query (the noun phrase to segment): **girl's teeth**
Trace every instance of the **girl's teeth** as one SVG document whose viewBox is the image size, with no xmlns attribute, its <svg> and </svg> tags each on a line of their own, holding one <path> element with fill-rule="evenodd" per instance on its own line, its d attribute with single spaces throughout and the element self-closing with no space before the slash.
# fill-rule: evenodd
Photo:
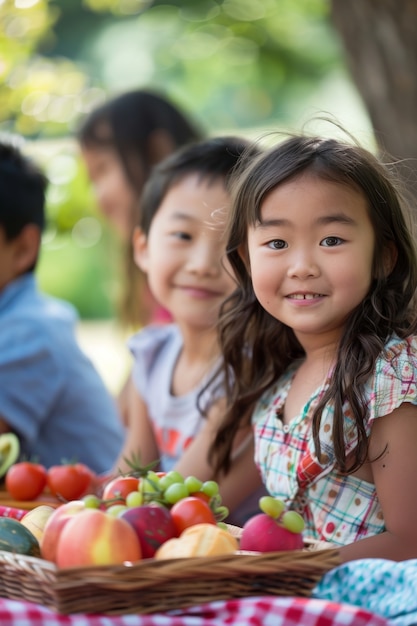
<svg viewBox="0 0 417 626">
<path fill-rule="evenodd" d="M 295 294 L 291 296 L 294 299 L 313 299 L 320 296 L 318 295 L 320 294 Z"/>
</svg>

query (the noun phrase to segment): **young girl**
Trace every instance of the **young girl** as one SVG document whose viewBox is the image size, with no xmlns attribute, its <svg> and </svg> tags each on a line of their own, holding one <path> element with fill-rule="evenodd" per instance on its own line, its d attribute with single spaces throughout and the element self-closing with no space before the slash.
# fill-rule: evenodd
<svg viewBox="0 0 417 626">
<path fill-rule="evenodd" d="M 143 274 L 133 262 L 131 237 L 138 220 L 139 201 L 145 183 L 154 165 L 183 145 L 202 139 L 203 133 L 182 111 L 161 94 L 143 89 L 138 89 L 116 96 L 95 109 L 85 118 L 78 132 L 78 138 L 83 159 L 96 196 L 99 207 L 119 236 L 126 253 L 126 275 L 123 279 L 124 290 L 121 311 L 121 320 L 135 329 L 150 321 L 166 321 L 166 316 L 162 310 L 156 307 L 145 287 Z"/>
<path fill-rule="evenodd" d="M 339 545 L 343 560 L 372 557 L 400 560 L 417 557 L 417 396 L 416 385 L 417 371 L 416 310 L 417 261 L 413 238 L 406 222 L 400 198 L 387 168 L 363 148 L 329 139 L 295 136 L 254 159 L 236 185 L 232 210 L 228 213 L 228 259 L 240 284 L 223 308 L 220 325 L 221 340 L 228 391 L 228 411 L 210 452 L 218 470 L 229 470 L 233 437 L 241 424 L 252 420 L 255 439 L 255 458 L 269 492 L 303 514 L 307 537 Z M 233 466 L 228 474 L 231 481 L 235 470 Z"/>
<path fill-rule="evenodd" d="M 134 258 L 139 267 L 146 273 L 153 295 L 172 315 L 174 323 L 165 325 L 149 325 L 130 339 L 130 347 L 134 358 L 129 413 L 132 417 L 127 443 L 115 469 L 129 470 L 124 460 L 139 453 L 142 466 L 159 458 L 161 470 L 179 469 L 184 475 L 193 474 L 204 480 L 212 478 L 213 473 L 205 458 L 196 463 L 194 453 L 196 436 L 201 430 L 211 438 L 222 415 L 223 384 L 219 377 L 201 394 L 203 387 L 219 363 L 219 350 L 216 325 L 221 302 L 234 291 L 236 282 L 225 258 L 224 221 L 230 205 L 228 182 L 240 158 L 249 153 L 247 141 L 232 137 L 222 137 L 199 142 L 179 151 L 156 167 L 145 188 L 141 203 L 142 209 L 138 227 L 134 234 Z M 226 493 L 224 503 L 232 509 L 262 483 L 252 457 L 253 478 L 230 497 Z M 250 429 L 235 438 L 234 445 L 251 443 Z"/>
</svg>

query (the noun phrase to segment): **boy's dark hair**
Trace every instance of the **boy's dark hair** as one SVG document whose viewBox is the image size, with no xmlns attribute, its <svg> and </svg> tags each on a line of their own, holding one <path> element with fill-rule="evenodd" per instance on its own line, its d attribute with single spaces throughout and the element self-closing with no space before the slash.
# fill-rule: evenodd
<svg viewBox="0 0 417 626">
<path fill-rule="evenodd" d="M 30 224 L 36 224 L 42 232 L 45 224 L 45 196 L 47 185 L 47 179 L 37 166 L 28 158 L 13 144 L 4 140 L 0 140 L 0 226 L 4 231 L 6 239 L 10 241 L 18 237 L 24 227 Z"/>
<path fill-rule="evenodd" d="M 247 158 L 258 153 L 258 149 L 248 140 L 232 136 L 212 138 L 191 144 L 178 150 L 155 167 L 144 189 L 141 201 L 141 213 L 139 221 L 139 225 L 145 234 L 149 233 L 152 221 L 169 189 L 182 178 L 190 175 L 197 174 L 200 180 L 206 180 L 210 183 L 222 179 L 227 189 L 232 174 L 245 163 Z"/>
</svg>

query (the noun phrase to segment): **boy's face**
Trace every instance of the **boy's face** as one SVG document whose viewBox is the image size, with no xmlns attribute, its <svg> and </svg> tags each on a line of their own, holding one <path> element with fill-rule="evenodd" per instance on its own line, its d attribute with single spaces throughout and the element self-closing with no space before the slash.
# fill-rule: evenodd
<svg viewBox="0 0 417 626">
<path fill-rule="evenodd" d="M 210 328 L 216 323 L 221 303 L 234 289 L 236 284 L 231 274 L 231 269 L 225 257 L 225 243 L 223 235 L 225 222 L 225 215 L 229 208 L 230 199 L 221 179 L 209 183 L 194 174 L 186 176 L 170 188 L 166 194 L 152 222 L 148 238 L 137 228 L 134 237 L 135 261 L 140 268 L 147 273 L 149 285 L 155 298 L 172 314 L 175 322 L 187 324 L 199 329 Z"/>
</svg>

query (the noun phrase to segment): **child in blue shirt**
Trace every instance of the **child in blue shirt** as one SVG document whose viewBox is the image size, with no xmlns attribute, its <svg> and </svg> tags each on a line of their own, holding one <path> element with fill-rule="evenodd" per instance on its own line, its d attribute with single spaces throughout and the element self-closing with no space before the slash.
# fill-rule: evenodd
<svg viewBox="0 0 417 626">
<path fill-rule="evenodd" d="M 41 237 L 45 222 L 45 195 L 47 180 L 37 167 L 13 145 L 3 142 L 0 146 L 0 433 L 15 432 L 19 438 L 22 456 L 36 460 L 47 467 L 71 460 L 82 462 L 98 473 L 106 472 L 112 467 L 123 445 L 124 431 L 113 400 L 91 362 L 79 348 L 74 331 L 77 315 L 74 309 L 68 304 L 41 294 L 38 290 L 34 274 L 41 245 Z"/>
</svg>

